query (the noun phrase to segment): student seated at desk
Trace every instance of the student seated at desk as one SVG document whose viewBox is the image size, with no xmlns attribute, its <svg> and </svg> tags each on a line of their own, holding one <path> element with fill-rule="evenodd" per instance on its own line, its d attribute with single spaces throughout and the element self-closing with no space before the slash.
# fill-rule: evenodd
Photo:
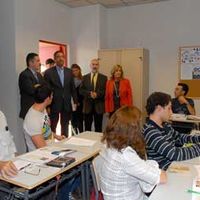
<svg viewBox="0 0 200 200">
<path fill-rule="evenodd" d="M 149 119 L 143 128 L 143 133 L 146 143 L 146 147 L 147 151 L 148 159 L 152 159 L 158 162 L 161 169 L 166 170 L 173 161 L 179 161 L 191 159 L 200 156 L 200 136 L 191 136 L 186 134 L 182 134 L 174 130 L 168 122 L 170 117 L 172 113 L 171 106 L 171 99 L 170 95 L 160 92 L 154 92 L 148 97 L 146 107 L 147 112 Z M 186 143 L 193 143 L 192 146 L 184 147 L 182 146 Z"/>
<path fill-rule="evenodd" d="M 2 111 L 0 111 L 0 174 L 4 177 L 9 176 L 13 176 L 17 174 L 17 170 L 14 164 L 10 161 L 9 160 L 15 157 L 16 149 L 13 139 L 13 137 L 10 132 L 8 127 L 6 118 Z"/>
<path fill-rule="evenodd" d="M 55 137 L 56 139 L 60 140 L 64 138 L 64 136 L 60 136 L 55 134 L 56 133 L 52 133 L 50 125 L 50 120 L 46 111 L 46 107 L 50 105 L 52 101 L 53 94 L 50 88 L 49 88 L 45 85 L 39 85 L 35 90 L 34 96 L 35 102 L 31 108 L 30 108 L 25 117 L 23 127 L 24 127 L 24 131 L 26 143 L 29 151 L 35 150 L 35 149 L 43 147 L 47 145 L 46 140 L 51 140 Z"/>
<path fill-rule="evenodd" d="M 48 115 L 46 111 L 46 107 L 51 104 L 53 95 L 51 89 L 45 85 L 39 85 L 35 90 L 35 92 L 34 96 L 35 102 L 31 108 L 29 110 L 25 117 L 24 124 L 24 130 L 26 142 L 29 151 L 35 150 L 35 149 L 43 147 L 47 145 L 46 140 L 52 140 L 53 136 L 57 139 L 60 140 L 66 137 L 63 136 L 59 136 L 54 133 L 52 133 L 50 125 L 50 121 Z M 78 185 L 79 179 L 80 178 L 76 178 L 72 179 L 68 182 L 63 183 L 59 189 L 57 200 L 69 200 L 69 192 L 71 192 Z M 54 196 L 53 193 L 52 196 Z"/>
<path fill-rule="evenodd" d="M 187 84 L 183 83 L 178 83 L 176 87 L 174 92 L 175 98 L 172 99 L 172 109 L 173 113 L 183 114 L 188 115 L 195 115 L 195 111 L 194 102 L 191 98 L 187 98 L 186 95 L 188 94 L 189 90 L 189 88 Z M 194 124 L 192 123 L 174 122 L 172 124 L 175 130 L 176 130 L 183 133 L 188 133 L 194 128 Z"/>
<path fill-rule="evenodd" d="M 132 200 L 144 200 L 145 194 L 151 192 L 156 185 L 160 182 L 166 182 L 166 173 L 159 169 L 157 162 L 150 160 L 146 160 L 145 142 L 142 134 L 141 133 L 140 125 L 141 113 L 136 107 L 123 106 L 114 113 L 111 117 L 109 121 L 105 131 L 103 135 L 102 141 L 106 143 L 106 147 L 105 151 L 101 154 L 102 158 L 102 165 L 99 170 L 100 182 L 100 186 L 105 200 L 117 200 L 121 199 Z"/>
</svg>

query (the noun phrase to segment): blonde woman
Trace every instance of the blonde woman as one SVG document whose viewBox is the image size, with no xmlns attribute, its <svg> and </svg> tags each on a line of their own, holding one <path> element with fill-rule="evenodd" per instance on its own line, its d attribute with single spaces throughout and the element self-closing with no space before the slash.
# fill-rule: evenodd
<svg viewBox="0 0 200 200">
<path fill-rule="evenodd" d="M 124 105 L 131 106 L 132 104 L 132 91 L 131 87 L 130 82 L 128 79 L 124 78 L 122 66 L 120 65 L 114 65 L 111 71 L 111 77 L 109 81 L 108 79 L 106 86 L 105 105 L 105 109 L 107 113 L 110 113 L 110 116 L 119 108 Z"/>
</svg>

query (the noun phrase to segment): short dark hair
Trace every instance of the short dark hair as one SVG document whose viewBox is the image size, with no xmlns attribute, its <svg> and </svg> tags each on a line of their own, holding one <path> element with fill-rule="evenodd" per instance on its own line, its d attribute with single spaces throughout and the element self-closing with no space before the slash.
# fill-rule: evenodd
<svg viewBox="0 0 200 200">
<path fill-rule="evenodd" d="M 54 60 L 59 52 L 60 53 L 64 54 L 63 51 L 59 50 L 55 52 L 54 53 Z"/>
<path fill-rule="evenodd" d="M 149 115 L 153 113 L 154 113 L 155 110 L 158 105 L 161 105 L 159 106 L 164 107 L 168 105 L 169 103 L 170 101 L 171 103 L 171 96 L 168 94 L 161 92 L 155 92 L 153 93 L 148 97 L 146 107 L 147 114 Z"/>
<path fill-rule="evenodd" d="M 26 57 L 26 63 L 29 68 L 29 62 L 33 60 L 37 55 L 38 57 L 38 54 L 34 53 L 29 53 Z"/>
<path fill-rule="evenodd" d="M 42 103 L 44 102 L 46 98 L 50 97 L 52 95 L 52 91 L 48 86 L 44 84 L 45 85 L 38 85 L 35 89 L 34 95 L 34 99 L 36 103 Z"/>
<path fill-rule="evenodd" d="M 189 90 L 189 86 L 187 84 L 183 83 L 178 83 L 178 86 L 181 86 L 183 91 L 184 91 L 184 95 L 188 95 L 187 94 Z"/>
<path fill-rule="evenodd" d="M 46 66 L 48 64 L 55 64 L 55 62 L 52 58 L 48 58 L 45 62 Z"/>
</svg>

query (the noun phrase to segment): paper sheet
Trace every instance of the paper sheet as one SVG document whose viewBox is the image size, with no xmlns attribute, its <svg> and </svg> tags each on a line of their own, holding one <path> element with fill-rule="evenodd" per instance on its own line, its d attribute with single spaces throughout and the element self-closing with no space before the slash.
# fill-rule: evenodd
<svg viewBox="0 0 200 200">
<path fill-rule="evenodd" d="M 63 143 L 71 145 L 85 146 L 89 146 L 90 147 L 96 144 L 96 141 L 87 139 L 79 138 L 75 137 L 71 137 L 71 138 Z"/>
</svg>

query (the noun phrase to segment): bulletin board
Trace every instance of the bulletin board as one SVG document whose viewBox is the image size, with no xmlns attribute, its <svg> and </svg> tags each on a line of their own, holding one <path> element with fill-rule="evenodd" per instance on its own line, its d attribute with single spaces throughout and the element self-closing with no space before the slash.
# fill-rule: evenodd
<svg viewBox="0 0 200 200">
<path fill-rule="evenodd" d="M 180 47 L 179 50 L 179 76 L 180 82 L 185 83 L 189 86 L 189 92 L 187 96 L 194 98 L 200 98 L 200 45 L 198 46 L 190 46 Z"/>
</svg>

